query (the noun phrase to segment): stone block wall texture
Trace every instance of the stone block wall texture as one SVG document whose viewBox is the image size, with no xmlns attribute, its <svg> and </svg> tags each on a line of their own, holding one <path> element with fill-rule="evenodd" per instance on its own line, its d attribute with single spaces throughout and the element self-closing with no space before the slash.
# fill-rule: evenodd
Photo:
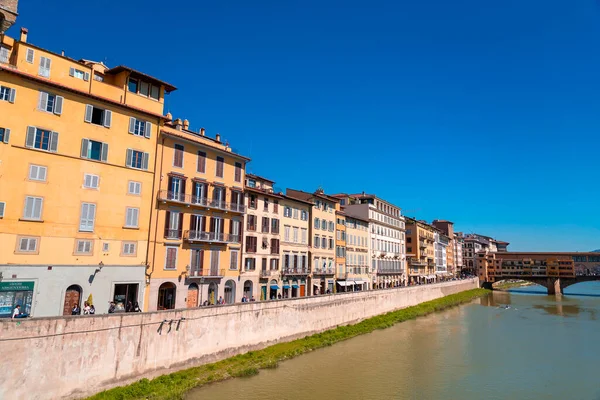
<svg viewBox="0 0 600 400">
<path fill-rule="evenodd" d="M 108 388 L 129 383 L 144 377 L 149 378 L 199 364 L 211 362 L 251 350 L 259 349 L 275 343 L 297 338 L 448 295 L 479 287 L 478 279 L 422 286 L 284 300 L 146 313 L 46 318 L 0 321 L 0 348 L 3 370 L 0 374 L 0 399 L 39 399 L 80 398 Z"/>
</svg>

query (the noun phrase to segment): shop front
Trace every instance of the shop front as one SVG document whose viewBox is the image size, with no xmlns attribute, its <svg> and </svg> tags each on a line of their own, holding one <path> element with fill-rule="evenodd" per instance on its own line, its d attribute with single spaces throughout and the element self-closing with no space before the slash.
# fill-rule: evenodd
<svg viewBox="0 0 600 400">
<path fill-rule="evenodd" d="M 35 282 L 31 281 L 18 282 L 14 281 L 5 281 L 0 283 L 0 318 L 10 318 L 14 309 L 17 305 L 21 305 L 21 313 L 31 314 L 33 301 Z"/>
</svg>

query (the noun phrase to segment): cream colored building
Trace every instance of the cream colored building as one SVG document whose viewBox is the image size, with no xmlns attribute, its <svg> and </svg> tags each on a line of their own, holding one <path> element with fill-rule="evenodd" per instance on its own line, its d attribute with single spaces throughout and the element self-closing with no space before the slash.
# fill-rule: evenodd
<svg viewBox="0 0 600 400">
<path fill-rule="evenodd" d="M 349 286 L 353 290 L 370 290 L 369 257 L 369 222 L 358 217 L 354 217 L 346 216 L 346 281 L 355 283 Z"/>
<path fill-rule="evenodd" d="M 301 297 L 308 296 L 311 279 L 309 238 L 310 210 L 313 204 L 310 202 L 282 195 L 280 206 L 283 210 L 282 222 L 281 245 L 281 259 L 282 291 L 284 297 Z"/>
</svg>

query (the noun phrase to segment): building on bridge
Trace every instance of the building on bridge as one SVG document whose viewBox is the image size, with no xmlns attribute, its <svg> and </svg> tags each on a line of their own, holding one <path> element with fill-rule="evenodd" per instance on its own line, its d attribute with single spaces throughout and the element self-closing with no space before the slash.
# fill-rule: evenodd
<svg viewBox="0 0 600 400">
<path fill-rule="evenodd" d="M 475 234 L 471 234 L 463 235 L 461 232 L 456 234 L 464 240 L 463 253 L 462 252 L 463 261 L 463 272 L 474 275 L 478 272 L 477 267 L 478 253 L 482 252 L 487 253 L 506 252 L 509 244 L 509 242 L 500 241 L 485 235 Z"/>
</svg>

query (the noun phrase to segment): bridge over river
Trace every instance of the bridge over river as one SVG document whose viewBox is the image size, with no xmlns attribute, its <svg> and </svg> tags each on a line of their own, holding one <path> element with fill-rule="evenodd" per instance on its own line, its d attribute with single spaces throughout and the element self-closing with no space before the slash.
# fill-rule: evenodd
<svg viewBox="0 0 600 400">
<path fill-rule="evenodd" d="M 518 275 L 506 275 L 504 274 L 500 277 L 496 277 L 495 282 L 484 282 L 483 286 L 485 287 L 492 288 L 492 284 L 507 280 L 520 280 L 530 282 L 545 287 L 548 291 L 548 295 L 558 294 L 562 294 L 565 288 L 578 283 L 592 281 L 600 281 L 600 275 L 587 275 L 563 277 L 536 276 Z"/>
</svg>

